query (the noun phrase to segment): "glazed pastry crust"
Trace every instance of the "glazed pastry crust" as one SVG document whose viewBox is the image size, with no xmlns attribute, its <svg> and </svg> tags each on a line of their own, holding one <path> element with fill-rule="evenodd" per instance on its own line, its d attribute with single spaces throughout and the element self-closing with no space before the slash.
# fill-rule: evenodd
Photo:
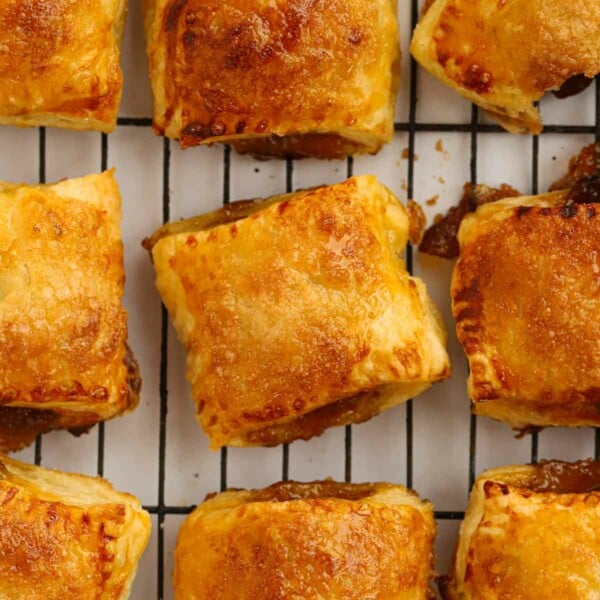
<svg viewBox="0 0 600 600">
<path fill-rule="evenodd" d="M 537 466 L 513 466 L 490 470 L 482 474 L 476 481 L 462 526 L 452 571 L 445 593 L 446 600 L 462 600 L 519 598 L 523 600 L 553 600 L 559 598 L 596 599 L 600 588 L 600 481 L 600 463 L 585 461 L 582 465 L 591 472 L 589 490 L 578 493 L 539 491 L 531 482 L 536 479 Z M 579 464 L 549 463 L 557 474 Z"/>
<path fill-rule="evenodd" d="M 410 277 L 401 259 L 408 238 L 409 217 L 395 197 L 372 176 L 360 176 L 340 184 L 269 199 L 265 203 L 247 202 L 230 206 L 211 215 L 163 227 L 145 243 L 152 253 L 158 290 L 173 319 L 178 334 L 188 350 L 188 374 L 200 421 L 211 440 L 211 447 L 277 444 L 322 433 L 326 427 L 363 421 L 419 393 L 450 373 L 443 324 L 420 279 Z M 235 222 L 217 225 L 220 220 Z"/>
<path fill-rule="evenodd" d="M 483 108 L 506 129 L 513 132 L 539 133 L 542 128 L 540 116 L 534 104 L 546 91 L 559 89 L 567 79 L 582 74 L 592 79 L 600 70 L 600 4 L 595 0 L 508 0 L 435 0 L 416 28 L 411 44 L 411 53 L 421 65 L 444 83 L 465 97 Z"/>
<path fill-rule="evenodd" d="M 144 0 L 147 48 L 154 99 L 154 127 L 156 132 L 180 140 L 182 147 L 215 142 L 228 142 L 241 151 L 267 156 L 317 156 L 329 158 L 360 152 L 373 153 L 392 138 L 394 105 L 400 76 L 398 31 L 395 0 L 275 0 L 271 2 L 252 0 Z"/>
<path fill-rule="evenodd" d="M 5 600 L 55 600 L 75 598 L 79 600 L 124 600 L 128 598 L 139 560 L 148 542 L 151 527 L 150 518 L 134 496 L 118 492 L 104 479 L 60 472 L 28 465 L 0 455 L 0 599 Z"/>
<path fill-rule="evenodd" d="M 476 413 L 505 421 L 515 427 L 563 425 L 575 426 L 600 424 L 600 413 L 597 408 L 600 401 L 600 206 L 596 204 L 574 204 L 572 217 L 565 207 L 569 192 L 556 192 L 533 197 L 520 197 L 503 200 L 480 207 L 463 221 L 459 234 L 460 258 L 454 270 L 451 293 L 458 337 L 469 359 L 470 370 L 468 389 Z"/>
<path fill-rule="evenodd" d="M 121 413 L 137 404 L 140 382 L 136 363 L 126 344 L 127 332 L 126 313 L 121 304 L 124 283 L 123 252 L 120 230 L 120 195 L 111 170 L 102 174 L 67 180 L 51 185 L 26 186 L 0 182 L 0 365 L 0 447 L 4 450 L 14 450 L 32 441 L 37 433 L 56 428 L 82 429 Z"/>
<path fill-rule="evenodd" d="M 126 13 L 126 0 L 4 0 L 0 6 L 0 124 L 23 126 L 49 126 L 110 132 L 115 128 L 122 87 L 122 73 L 119 65 L 121 41 Z"/>
<path fill-rule="evenodd" d="M 416 600 L 429 598 L 429 582 L 432 574 L 435 527 L 431 503 L 422 501 L 409 489 L 388 484 L 339 484 L 331 482 L 298 483 L 286 482 L 261 490 L 225 492 L 205 501 L 184 522 L 179 533 L 175 554 L 174 587 L 177 600 L 274 600 L 292 598 L 299 600 L 362 600 L 369 597 L 384 600 Z"/>
</svg>

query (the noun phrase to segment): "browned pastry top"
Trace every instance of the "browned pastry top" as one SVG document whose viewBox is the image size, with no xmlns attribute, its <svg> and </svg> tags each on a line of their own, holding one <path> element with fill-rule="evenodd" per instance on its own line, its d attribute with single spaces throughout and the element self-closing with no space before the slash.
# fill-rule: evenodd
<svg viewBox="0 0 600 600">
<path fill-rule="evenodd" d="M 580 74 L 592 79 L 600 70 L 600 6 L 596 0 L 435 0 L 427 10 L 415 32 L 410 50 L 423 66 L 457 91 L 485 109 L 506 128 L 512 131 L 539 133 L 541 126 L 540 116 L 534 104 L 546 91 L 559 89 L 568 80 Z M 563 86 L 563 95 L 569 92 Z"/>
<path fill-rule="evenodd" d="M 262 490 L 230 491 L 217 495 L 203 503 L 189 516 L 181 527 L 175 554 L 174 587 L 177 600 L 282 600 L 292 598 L 299 600 L 363 600 L 370 598 L 381 600 L 426 600 L 429 596 L 434 526 L 432 507 L 404 487 L 385 484 L 339 484 L 332 482 L 316 482 L 305 484 L 286 482 Z"/>
<path fill-rule="evenodd" d="M 391 135 L 391 113 L 399 71 L 397 26 L 394 0 L 275 0 L 271 2 L 204 0 L 146 0 L 146 23 L 151 73 L 155 98 L 155 129 L 179 140 L 184 147 L 210 141 L 237 139 L 242 151 L 264 154 L 297 154 L 301 151 L 324 156 L 344 154 L 346 143 L 339 135 L 346 129 L 371 134 L 383 139 Z M 270 136 L 287 136 L 283 147 Z"/>
<path fill-rule="evenodd" d="M 114 130 L 122 86 L 122 75 L 119 64 L 119 48 L 124 18 L 123 0 L 4 0 L 0 5 L 0 117 L 1 121 L 22 125 L 53 125 L 80 128 L 93 128 L 108 131 Z"/>
<path fill-rule="evenodd" d="M 447 600 L 511 599 L 536 600 L 574 599 L 581 600 L 595 600 L 600 585 L 600 462 L 588 460 L 574 463 L 550 461 L 535 465 L 519 465 L 496 468 L 481 474 L 475 483 L 463 523 L 450 577 L 444 590 Z"/>
<path fill-rule="evenodd" d="M 560 424 L 573 425 L 600 422 L 600 374 L 600 204 L 583 203 L 568 190 L 532 197 L 512 198 L 483 206 L 465 219 L 460 231 L 461 256 L 455 270 L 452 289 L 453 305 L 459 338 L 470 360 L 471 371 L 469 385 L 476 412 L 507 420 L 515 426 Z"/>
<path fill-rule="evenodd" d="M 450 373 L 442 323 L 420 280 L 409 276 L 401 259 L 409 234 L 409 217 L 403 206 L 372 176 L 360 176 L 336 185 L 268 199 L 265 203 L 243 202 L 212 214 L 163 227 L 147 241 L 157 273 L 157 286 L 188 352 L 188 373 L 200 420 L 215 448 L 224 445 L 269 445 L 320 434 L 328 426 L 362 421 L 419 392 Z"/>
<path fill-rule="evenodd" d="M 0 428 L 0 446 L 7 450 L 31 441 L 36 433 L 57 427 L 84 428 L 100 420 L 114 415 L 137 403 L 139 380 L 136 363 L 127 347 L 127 316 L 121 304 L 124 283 L 123 254 L 120 230 L 120 197 L 112 171 L 50 185 L 30 186 L 0 183 L 0 376 L 0 403 L 7 414 Z M 46 410 L 46 415 L 33 415 L 30 410 Z"/>
<path fill-rule="evenodd" d="M 0 455 L 0 597 L 10 600 L 57 600 L 63 598 L 67 600 L 123 600 L 128 597 L 139 559 L 147 543 L 150 532 L 150 517 L 141 508 L 138 500 L 131 495 L 115 491 L 109 483 L 99 478 L 59 472 L 21 463 Z"/>
</svg>

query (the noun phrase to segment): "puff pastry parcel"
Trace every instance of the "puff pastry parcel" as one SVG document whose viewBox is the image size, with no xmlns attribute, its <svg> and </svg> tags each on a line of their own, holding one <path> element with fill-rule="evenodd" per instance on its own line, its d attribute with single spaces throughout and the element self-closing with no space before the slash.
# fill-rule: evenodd
<svg viewBox="0 0 600 600">
<path fill-rule="evenodd" d="M 69 600 L 73 599 L 124 600 L 128 598 L 139 560 L 147 544 L 151 527 L 149 515 L 142 509 L 138 500 L 131 495 L 117 492 L 107 481 L 99 478 L 61 472 L 32 466 L 0 456 L 0 597 L 4 600 Z"/>
<path fill-rule="evenodd" d="M 331 158 L 356 153 L 374 153 L 392 138 L 394 106 L 399 80 L 399 42 L 395 0 L 275 0 L 268 2 L 259 0 L 144 0 L 147 48 L 154 99 L 154 127 L 156 132 L 180 140 L 182 147 L 215 142 L 228 142 L 241 152 L 267 156 L 313 156 Z"/>
<path fill-rule="evenodd" d="M 497 599 L 546 600 L 568 599 L 596 600 L 600 589 L 600 463 L 592 461 L 573 463 L 552 461 L 537 465 L 503 467 L 484 472 L 475 483 L 463 523 L 450 577 L 445 590 L 445 600 L 493 600 Z"/>
<path fill-rule="evenodd" d="M 459 232 L 460 258 L 454 270 L 451 293 L 458 337 L 469 359 L 470 371 L 468 386 L 475 413 L 506 421 L 514 427 L 562 425 L 600 425 L 600 228 L 600 205 L 588 201 L 598 197 L 586 179 L 569 191 L 562 191 L 531 197 L 510 198 L 482 206 L 465 218 Z"/>
<path fill-rule="evenodd" d="M 508 131 L 538 133 L 543 129 L 539 113 L 534 104 L 548 90 L 558 90 L 573 77 L 577 80 L 594 77 L 600 70 L 600 3 L 594 0 L 440 0 L 435 0 L 416 28 L 411 45 L 411 53 L 422 66 L 443 82 L 471 101 L 483 108 Z"/>
<path fill-rule="evenodd" d="M 237 202 L 212 214 L 162 227 L 144 244 L 151 250 L 159 292 L 188 351 L 188 373 L 200 423 L 210 437 L 213 449 L 221 446 L 272 445 L 320 434 L 329 426 L 361 422 L 424 391 L 432 382 L 448 376 L 450 371 L 445 345 L 445 329 L 420 280 L 409 276 L 400 257 L 408 240 L 409 218 L 401 203 L 372 176 L 361 176 L 336 185 L 258 201 Z"/>
<path fill-rule="evenodd" d="M 450 373 L 444 326 L 421 281 L 408 275 L 401 257 L 409 236 L 409 217 L 401 203 L 372 176 L 361 176 L 336 185 L 258 201 L 238 202 L 206 216 L 164 226 L 145 242 L 156 267 L 156 284 L 188 353 L 188 373 L 200 422 L 210 437 L 213 449 L 221 446 L 271 445 L 320 434 L 329 426 L 361 422 L 421 392 Z"/>
<path fill-rule="evenodd" d="M 0 123 L 21 126 L 53 126 L 74 129 L 90 129 L 110 132 L 115 128 L 122 87 L 122 74 L 119 66 L 121 41 L 126 13 L 126 0 L 1 0 L 0 5 Z"/>
<path fill-rule="evenodd" d="M 113 173 L 109 172 L 63 181 L 53 185 L 26 186 L 0 182 L 0 450 L 14 450 L 32 442 L 37 433 L 63 427 L 79 432 L 137 405 L 140 384 L 137 365 L 126 344 L 127 332 L 126 313 L 121 304 L 124 283 L 123 254 L 120 230 L 120 196 Z"/>
<path fill-rule="evenodd" d="M 372 484 L 342 484 L 326 481 L 309 483 L 282 482 L 261 490 L 229 491 L 210 497 L 189 516 L 180 528 L 175 554 L 174 584 L 176 600 L 363 600 L 370 597 L 385 600 L 416 600 L 429 598 L 429 583 L 432 573 L 433 546 L 435 527 L 431 503 L 420 500 L 415 493 L 401 486 L 382 483 Z"/>
</svg>

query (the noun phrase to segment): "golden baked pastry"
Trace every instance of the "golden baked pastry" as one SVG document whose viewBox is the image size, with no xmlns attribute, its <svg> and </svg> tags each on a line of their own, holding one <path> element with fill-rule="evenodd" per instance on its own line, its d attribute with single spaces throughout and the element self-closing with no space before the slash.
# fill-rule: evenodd
<svg viewBox="0 0 600 600">
<path fill-rule="evenodd" d="M 593 0 L 435 0 L 422 18 L 414 32 L 410 50 L 415 59 L 434 76 L 469 100 L 479 105 L 506 129 L 512 132 L 539 133 L 542 129 L 540 115 L 534 104 L 546 91 L 557 90 L 572 78 L 593 78 L 600 70 L 600 3 Z"/>
<path fill-rule="evenodd" d="M 4 600 L 69 600 L 73 599 L 124 600 L 128 598 L 139 560 L 148 542 L 151 526 L 150 518 L 134 496 L 116 491 L 107 481 L 100 478 L 61 472 L 28 465 L 0 455 L 0 597 Z"/>
<path fill-rule="evenodd" d="M 126 13 L 126 0 L 3 0 L 0 4 L 0 123 L 21 126 L 49 126 L 110 132 L 115 128 L 122 87 L 122 73 L 119 65 L 121 41 Z"/>
<path fill-rule="evenodd" d="M 179 140 L 183 148 L 199 144 L 222 142 L 231 144 L 240 152 L 266 156 L 313 156 L 331 158 L 356 153 L 374 153 L 393 136 L 394 107 L 400 72 L 396 0 L 274 0 L 270 2 L 252 0 L 144 0 L 147 47 L 154 100 L 154 128 L 157 133 Z"/>
<path fill-rule="evenodd" d="M 460 258 L 454 270 L 451 293 L 458 337 L 469 359 L 470 370 L 468 389 L 476 413 L 500 419 L 519 429 L 534 426 L 566 425 L 571 426 L 600 425 L 600 231 L 600 204 L 584 202 L 595 197 L 585 180 L 570 190 L 544 194 L 539 196 L 510 198 L 482 206 L 465 218 L 459 232 Z M 580 196 L 587 188 L 589 196 Z"/>
<path fill-rule="evenodd" d="M 429 582 L 432 575 L 435 525 L 431 503 L 420 500 L 415 493 L 401 486 L 383 483 L 371 484 L 343 484 L 326 481 L 309 483 L 282 482 L 261 490 L 240 490 L 228 491 L 211 497 L 197 507 L 180 528 L 175 554 L 174 584 L 176 600 L 363 600 L 367 598 L 382 600 L 416 600 L 429 598 Z"/>
<path fill-rule="evenodd" d="M 329 426 L 361 422 L 420 393 L 450 373 L 444 326 L 421 281 L 408 275 L 401 257 L 408 239 L 409 219 L 406 210 L 389 191 L 372 176 L 360 176 L 340 184 L 257 201 L 238 202 L 206 216 L 164 226 L 145 242 L 155 264 L 157 287 L 188 353 L 188 373 L 200 423 L 209 435 L 213 450 L 221 446 L 273 445 L 320 434 Z"/>
<path fill-rule="evenodd" d="M 32 442 L 36 434 L 58 428 L 82 430 L 132 408 L 137 404 L 140 385 L 137 365 L 127 346 L 127 315 L 121 304 L 124 283 L 123 254 L 120 230 L 120 195 L 111 170 L 102 174 L 62 181 L 56 184 L 28 186 L 0 182 L 0 450 L 14 450 Z"/>
<path fill-rule="evenodd" d="M 444 591 L 446 600 L 484 600 L 518 599 L 522 600 L 597 599 L 600 588 L 600 462 L 584 461 L 573 463 L 553 461 L 537 465 L 503 467 L 484 472 L 475 483 L 463 522 L 450 576 Z"/>
</svg>

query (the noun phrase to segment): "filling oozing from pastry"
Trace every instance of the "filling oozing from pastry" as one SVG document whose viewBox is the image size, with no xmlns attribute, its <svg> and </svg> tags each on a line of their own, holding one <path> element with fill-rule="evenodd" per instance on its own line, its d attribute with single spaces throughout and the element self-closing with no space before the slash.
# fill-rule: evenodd
<svg viewBox="0 0 600 600">
<path fill-rule="evenodd" d="M 476 210 L 478 206 L 506 198 L 522 196 L 523 194 L 509 185 L 503 184 L 497 188 L 481 184 L 464 183 L 463 195 L 458 204 L 450 208 L 446 214 L 437 216 L 432 224 L 426 229 L 418 250 L 427 254 L 449 259 L 457 258 L 459 254 L 458 233 L 462 221 L 467 214 Z M 600 143 L 594 143 L 585 147 L 576 155 L 571 158 L 567 173 L 550 186 L 549 191 L 554 191 L 566 189 L 570 190 L 565 206 L 580 203 L 600 203 Z M 567 216 L 573 209 L 565 208 Z"/>
<path fill-rule="evenodd" d="M 299 135 L 279 136 L 274 135 L 261 138 L 252 138 L 233 140 L 232 144 L 240 154 L 251 154 L 259 159 L 273 157 L 298 159 L 311 157 L 324 158 L 339 158 L 360 153 L 376 153 L 382 145 L 381 140 L 372 139 L 366 134 L 362 140 L 354 139 L 348 135 L 324 133 L 311 133 Z"/>
<path fill-rule="evenodd" d="M 557 98 L 564 99 L 581 93 L 587 89 L 595 80 L 582 74 L 579 74 L 568 79 L 563 83 L 559 89 L 552 92 Z"/>
<path fill-rule="evenodd" d="M 251 491 L 251 502 L 286 502 L 294 500 L 305 500 L 327 498 L 333 498 L 352 501 L 362 500 L 375 494 L 378 490 L 377 484 L 347 484 L 326 480 L 307 483 L 299 483 L 292 481 L 285 481 L 276 483 L 266 488 Z M 218 494 L 208 494 L 207 499 L 215 496 Z"/>
<path fill-rule="evenodd" d="M 478 206 L 505 198 L 521 196 L 520 192 L 508 185 L 504 184 L 497 188 L 481 184 L 477 185 L 465 183 L 463 187 L 463 195 L 457 206 L 451 207 L 446 215 L 435 219 L 434 223 L 426 229 L 419 247 L 420 252 L 449 259 L 459 257 L 458 232 L 463 219 L 469 213 L 474 211 Z"/>
<path fill-rule="evenodd" d="M 92 410 L 94 405 L 90 405 L 90 411 L 58 410 L 43 409 L 38 406 L 29 408 L 10 406 L 0 406 L 0 451 L 7 452 L 16 451 L 31 444 L 37 436 L 58 429 L 65 429 L 75 436 L 79 436 L 88 432 L 95 425 L 102 420 L 101 416 Z M 139 365 L 128 345 L 125 360 L 125 364 L 127 368 L 127 399 L 122 411 L 127 412 L 134 409 L 138 405 L 141 388 L 141 379 Z"/>
<path fill-rule="evenodd" d="M 391 385 L 371 391 L 363 392 L 348 398 L 341 399 L 298 416 L 293 419 L 264 425 L 248 429 L 242 436 L 252 445 L 272 446 L 298 439 L 306 440 L 321 435 L 327 428 L 343 425 L 350 423 L 357 424 L 364 422 L 381 413 L 387 406 L 387 395 L 400 396 L 408 398 L 419 394 L 425 386 L 423 383 Z"/>
<path fill-rule="evenodd" d="M 600 491 L 600 462 L 592 459 L 586 459 L 573 462 L 569 462 L 557 460 L 545 460 L 538 463 L 518 468 L 496 469 L 491 471 L 488 481 L 505 484 L 536 493 L 571 494 L 584 494 L 595 491 Z"/>
<path fill-rule="evenodd" d="M 527 484 L 527 488 L 537 493 L 548 492 L 563 494 L 581 494 L 594 491 L 600 491 L 600 461 L 588 460 L 582 460 L 573 463 L 553 460 L 551 461 L 544 461 L 537 464 L 530 480 Z"/>
</svg>

